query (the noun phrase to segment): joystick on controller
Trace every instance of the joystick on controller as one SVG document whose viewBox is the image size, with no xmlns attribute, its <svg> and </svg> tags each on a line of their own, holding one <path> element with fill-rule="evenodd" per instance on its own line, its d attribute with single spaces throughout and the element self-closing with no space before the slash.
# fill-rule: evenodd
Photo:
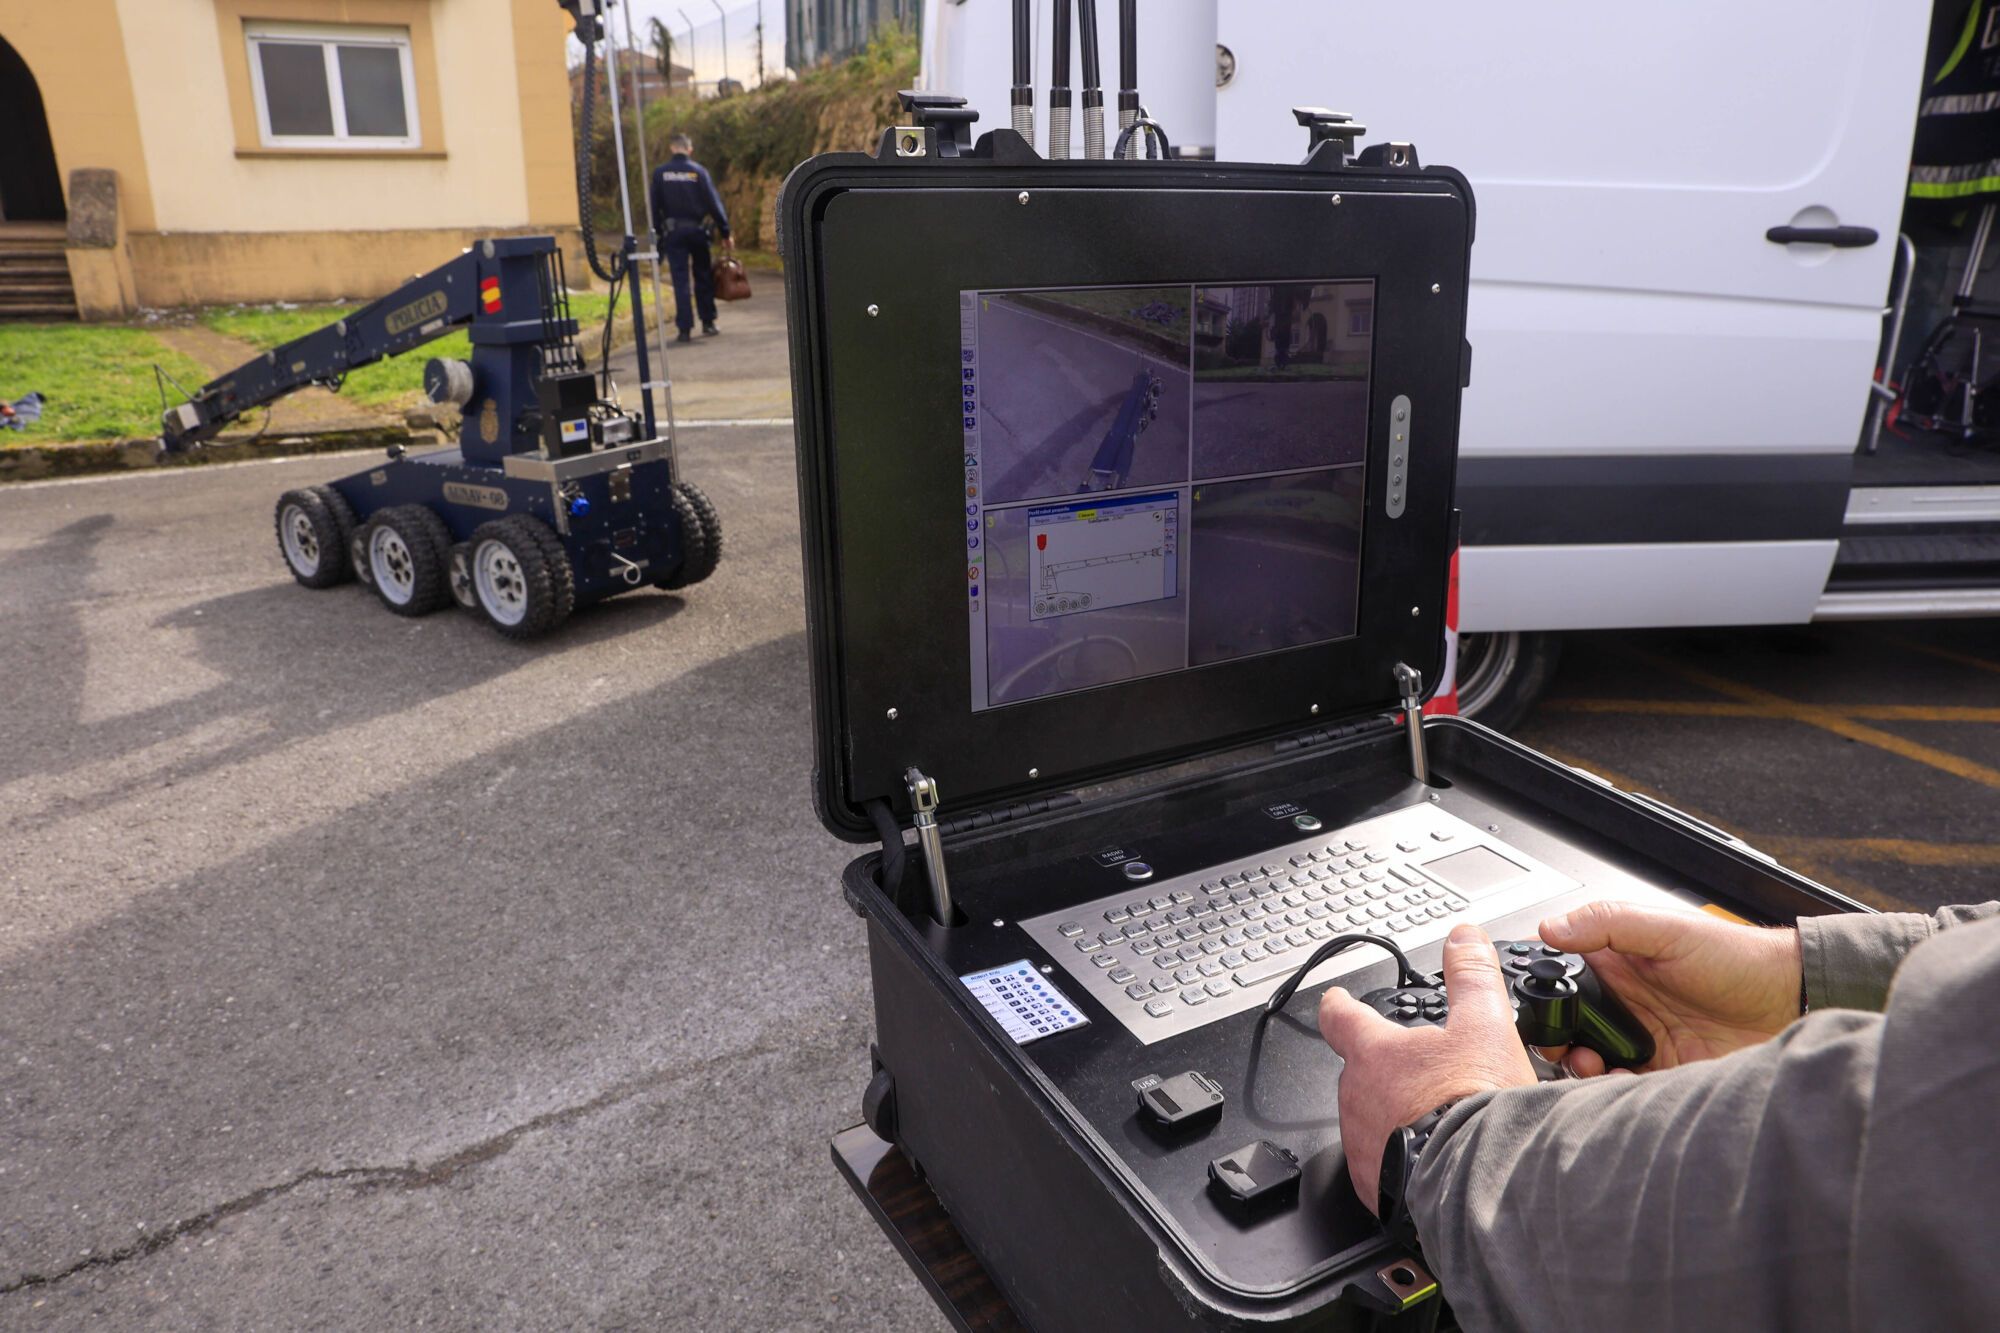
<svg viewBox="0 0 2000 1333">
<path fill-rule="evenodd" d="M 1582 959 L 1536 941 L 1504 941 L 1495 943 L 1516 1015 L 1516 1027 L 1525 1045 L 1532 1047 L 1582 1046 L 1599 1054 L 1608 1067 L 1636 1068 L 1651 1060 L 1655 1046 L 1649 1033 L 1602 984 Z M 1362 1002 L 1403 1026 L 1445 1023 L 1449 1010 L 1442 975 L 1433 975 L 1361 996 Z"/>
</svg>

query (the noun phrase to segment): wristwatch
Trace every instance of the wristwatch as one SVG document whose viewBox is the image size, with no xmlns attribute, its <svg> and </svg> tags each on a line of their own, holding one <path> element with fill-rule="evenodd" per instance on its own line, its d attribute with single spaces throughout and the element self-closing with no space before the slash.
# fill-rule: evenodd
<svg viewBox="0 0 2000 1333">
<path fill-rule="evenodd" d="M 1408 1187 L 1423 1150 L 1443 1117 L 1456 1104 L 1455 1100 L 1440 1105 L 1416 1120 L 1393 1131 L 1386 1140 L 1378 1180 L 1377 1217 L 1392 1238 L 1413 1250 L 1421 1249 L 1407 1201 Z"/>
</svg>

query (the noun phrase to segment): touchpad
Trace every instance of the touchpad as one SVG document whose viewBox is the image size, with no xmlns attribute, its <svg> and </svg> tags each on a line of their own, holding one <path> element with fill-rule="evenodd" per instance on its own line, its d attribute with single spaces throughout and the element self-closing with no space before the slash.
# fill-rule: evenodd
<svg viewBox="0 0 2000 1333">
<path fill-rule="evenodd" d="M 1502 887 L 1526 877 L 1530 871 L 1485 846 L 1475 846 L 1423 864 L 1424 872 L 1471 898 Z"/>
</svg>

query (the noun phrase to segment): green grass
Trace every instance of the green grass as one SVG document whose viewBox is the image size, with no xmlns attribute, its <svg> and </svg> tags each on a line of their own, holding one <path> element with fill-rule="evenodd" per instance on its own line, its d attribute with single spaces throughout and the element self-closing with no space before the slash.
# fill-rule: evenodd
<svg viewBox="0 0 2000 1333">
<path fill-rule="evenodd" d="M 139 329 L 73 324 L 0 324 L 0 396 L 10 400 L 38 391 L 47 399 L 41 421 L 23 431 L 0 430 L 0 447 L 17 447 L 73 440 L 152 437 L 159 433 L 160 400 L 152 367 L 156 362 L 190 389 L 209 378 L 201 366 L 165 346 L 151 334 Z"/>
<path fill-rule="evenodd" d="M 264 350 L 306 335 L 350 313 L 359 306 L 240 306 L 211 308 L 200 313 L 200 322 L 210 329 Z M 432 357 L 468 358 L 471 350 L 468 336 L 461 330 L 400 355 L 354 371 L 348 377 L 340 393 L 361 405 L 374 406 L 395 405 L 421 392 L 423 366 Z M 571 293 L 572 315 L 580 324 L 582 345 L 594 356 L 608 297 L 601 293 Z M 629 307 L 621 300 L 620 319 L 629 318 Z"/>
</svg>

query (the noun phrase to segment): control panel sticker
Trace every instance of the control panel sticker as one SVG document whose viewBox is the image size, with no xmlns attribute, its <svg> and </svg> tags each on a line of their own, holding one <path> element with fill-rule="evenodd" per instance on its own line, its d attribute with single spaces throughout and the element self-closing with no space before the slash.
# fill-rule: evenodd
<svg viewBox="0 0 2000 1333">
<path fill-rule="evenodd" d="M 1048 977 L 1024 959 L 1003 966 L 963 975 L 959 980 L 1019 1046 L 1089 1022 Z"/>
</svg>

